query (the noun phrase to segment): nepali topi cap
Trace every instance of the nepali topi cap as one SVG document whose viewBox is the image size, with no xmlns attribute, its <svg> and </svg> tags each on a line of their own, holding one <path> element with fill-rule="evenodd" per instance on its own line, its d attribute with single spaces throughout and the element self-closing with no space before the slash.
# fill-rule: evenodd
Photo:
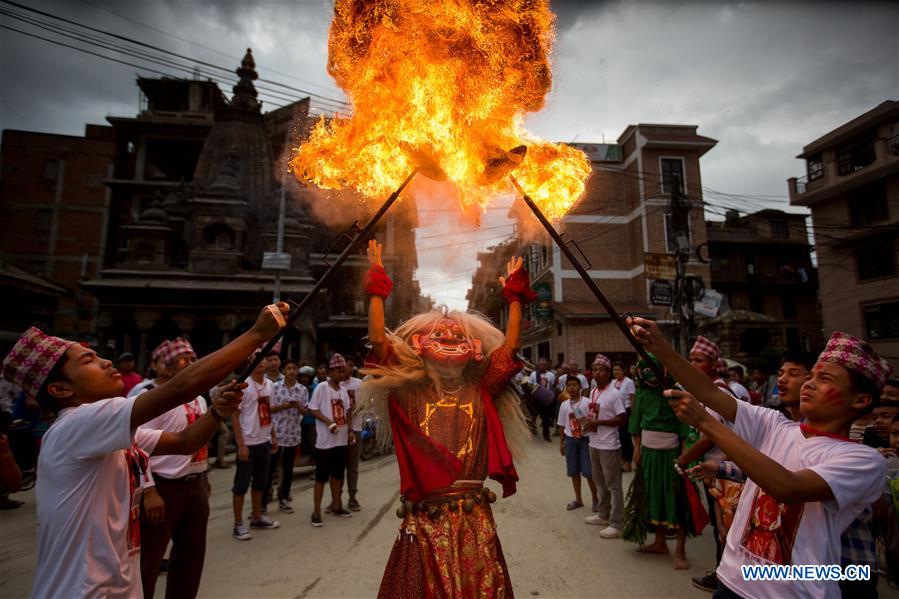
<svg viewBox="0 0 899 599">
<path fill-rule="evenodd" d="M 164 340 L 154 349 L 151 355 L 151 360 L 155 362 L 157 360 L 167 351 L 167 347 L 170 342 L 168 340 Z"/>
<path fill-rule="evenodd" d="M 706 356 L 715 361 L 719 359 L 720 351 L 718 345 L 704 336 L 700 335 L 696 340 L 689 353 L 699 353 Z"/>
<path fill-rule="evenodd" d="M 596 366 L 596 365 L 603 366 L 611 370 L 611 361 L 605 356 L 601 354 L 597 354 L 593 362 L 593 365 Z"/>
<path fill-rule="evenodd" d="M 46 334 L 35 327 L 31 327 L 23 334 L 3 361 L 2 374 L 5 379 L 21 387 L 29 398 L 33 398 L 37 395 L 50 373 L 68 349 L 78 343 Z"/>
<path fill-rule="evenodd" d="M 339 353 L 335 353 L 330 359 L 329 368 L 341 368 L 347 365 L 345 358 Z"/>
<path fill-rule="evenodd" d="M 160 352 L 157 357 L 162 358 L 165 363 L 167 364 L 174 360 L 178 356 L 191 353 L 196 354 L 190 343 L 186 340 L 180 337 L 160 345 L 156 350 Z"/>
<path fill-rule="evenodd" d="M 837 330 L 832 335 L 827 343 L 825 348 L 818 358 L 818 362 L 824 362 L 835 363 L 860 374 L 874 383 L 881 391 L 892 373 L 892 368 L 889 363 L 878 355 L 868 343 L 859 338 Z"/>
</svg>

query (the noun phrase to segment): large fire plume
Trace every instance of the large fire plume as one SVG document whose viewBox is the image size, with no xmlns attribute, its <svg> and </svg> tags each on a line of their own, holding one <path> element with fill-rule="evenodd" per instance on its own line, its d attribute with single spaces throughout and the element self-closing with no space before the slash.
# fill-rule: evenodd
<svg viewBox="0 0 899 599">
<path fill-rule="evenodd" d="M 329 71 L 353 105 L 352 116 L 321 119 L 291 158 L 290 168 L 298 178 L 326 189 L 354 189 L 364 197 L 382 200 L 408 176 L 422 155 L 436 161 L 458 188 L 463 212 L 483 210 L 492 197 L 510 191 L 507 179 L 486 183 L 482 175 L 486 164 L 516 146 L 527 145 L 527 155 L 514 174 L 549 218 L 562 217 L 581 196 L 590 167 L 583 153 L 569 146 L 538 140 L 523 129 L 524 114 L 540 110 L 552 83 L 549 58 L 554 39 L 554 17 L 546 0 L 337 0 L 329 38 Z"/>
</svg>

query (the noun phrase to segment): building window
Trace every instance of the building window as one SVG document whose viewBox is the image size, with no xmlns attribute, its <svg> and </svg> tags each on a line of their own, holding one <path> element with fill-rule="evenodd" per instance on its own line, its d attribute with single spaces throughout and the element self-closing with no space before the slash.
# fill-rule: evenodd
<svg viewBox="0 0 899 599">
<path fill-rule="evenodd" d="M 794 320 L 797 318 L 798 312 L 795 298 L 790 294 L 786 293 L 781 296 L 782 310 L 783 318 L 786 320 Z"/>
<path fill-rule="evenodd" d="M 59 175 L 59 160 L 44 160 L 43 170 L 43 174 L 42 178 L 46 181 L 56 181 Z"/>
<path fill-rule="evenodd" d="M 862 307 L 866 334 L 866 338 L 871 340 L 892 339 L 899 338 L 899 301 L 892 302 Z"/>
<path fill-rule="evenodd" d="M 817 155 L 807 159 L 807 174 L 809 182 L 822 178 L 824 175 L 824 164 L 821 155 Z"/>
<path fill-rule="evenodd" d="M 682 158 L 660 158 L 662 181 L 662 194 L 670 194 L 672 189 L 672 182 L 676 174 L 679 181 L 679 192 L 684 193 L 684 162 Z"/>
<path fill-rule="evenodd" d="M 776 239 L 789 239 L 789 227 L 787 222 L 781 221 L 772 221 L 770 224 L 772 237 Z"/>
<path fill-rule="evenodd" d="M 537 348 L 537 354 L 538 358 L 544 358 L 548 360 L 550 359 L 550 345 L 548 341 L 538 343 Z"/>
<path fill-rule="evenodd" d="M 666 246 L 669 253 L 676 253 L 678 246 L 676 236 L 675 236 L 671 213 L 665 213 L 665 224 Z M 688 247 L 692 236 L 691 224 L 689 219 L 687 219 L 687 235 L 684 244 Z"/>
<path fill-rule="evenodd" d="M 41 209 L 36 211 L 35 230 L 37 232 L 47 232 L 50 230 L 52 211 L 48 209 Z"/>
<path fill-rule="evenodd" d="M 888 238 L 871 241 L 858 245 L 855 249 L 856 268 L 859 280 L 866 280 L 896 275 L 894 241 Z"/>
<path fill-rule="evenodd" d="M 860 189 L 847 200 L 849 208 L 850 222 L 855 227 L 869 224 L 884 220 L 889 217 L 889 212 L 885 185 L 881 182 L 876 182 Z"/>
<path fill-rule="evenodd" d="M 876 160 L 876 156 L 873 137 L 838 150 L 836 154 L 837 159 L 838 173 L 843 176 L 859 171 L 871 164 Z"/>
</svg>

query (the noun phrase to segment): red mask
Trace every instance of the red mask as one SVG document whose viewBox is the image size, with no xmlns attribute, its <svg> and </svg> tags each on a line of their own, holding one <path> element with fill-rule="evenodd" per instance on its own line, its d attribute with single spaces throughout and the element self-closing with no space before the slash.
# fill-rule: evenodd
<svg viewBox="0 0 899 599">
<path fill-rule="evenodd" d="M 483 360 L 480 340 L 468 338 L 463 328 L 455 321 L 445 317 L 439 321 L 429 330 L 422 330 L 412 336 L 411 340 L 414 351 L 424 359 L 447 367 L 459 367 L 464 366 L 472 360 L 479 362 Z"/>
</svg>

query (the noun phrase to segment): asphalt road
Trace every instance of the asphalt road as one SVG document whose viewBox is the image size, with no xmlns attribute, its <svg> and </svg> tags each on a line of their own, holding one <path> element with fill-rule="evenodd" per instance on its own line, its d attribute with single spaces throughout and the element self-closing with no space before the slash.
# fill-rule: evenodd
<svg viewBox="0 0 899 599">
<path fill-rule="evenodd" d="M 359 499 L 364 509 L 348 520 L 325 515 L 325 526 L 314 529 L 309 522 L 313 498 L 308 470 L 298 469 L 293 488 L 295 514 L 280 514 L 272 502 L 270 515 L 283 524 L 278 530 L 253 531 L 253 539 L 241 543 L 231 537 L 232 518 L 230 490 L 234 469 L 211 471 L 212 492 L 206 563 L 200 593 L 202 597 L 268 598 L 321 597 L 374 597 L 400 522 L 394 513 L 398 503 L 399 476 L 394 457 L 384 456 L 362 464 Z M 525 460 L 516 464 L 521 478 L 518 494 L 493 504 L 499 532 L 516 595 L 520 597 L 711 597 L 691 585 L 690 578 L 714 566 L 714 546 L 708 530 L 702 537 L 688 541 L 689 571 L 674 571 L 669 557 L 636 554 L 634 545 L 621 540 L 601 540 L 598 527 L 584 524 L 589 507 L 567 512 L 564 506 L 574 497 L 555 438 L 552 443 L 534 439 Z M 17 510 L 0 512 L 0 598 L 26 597 L 30 589 L 35 559 L 34 498 L 31 491 L 13 496 L 28 503 Z M 161 575 L 156 596 L 163 597 L 165 575 Z M 631 476 L 625 475 L 625 489 Z M 489 483 L 498 493 L 499 486 Z"/>
</svg>

